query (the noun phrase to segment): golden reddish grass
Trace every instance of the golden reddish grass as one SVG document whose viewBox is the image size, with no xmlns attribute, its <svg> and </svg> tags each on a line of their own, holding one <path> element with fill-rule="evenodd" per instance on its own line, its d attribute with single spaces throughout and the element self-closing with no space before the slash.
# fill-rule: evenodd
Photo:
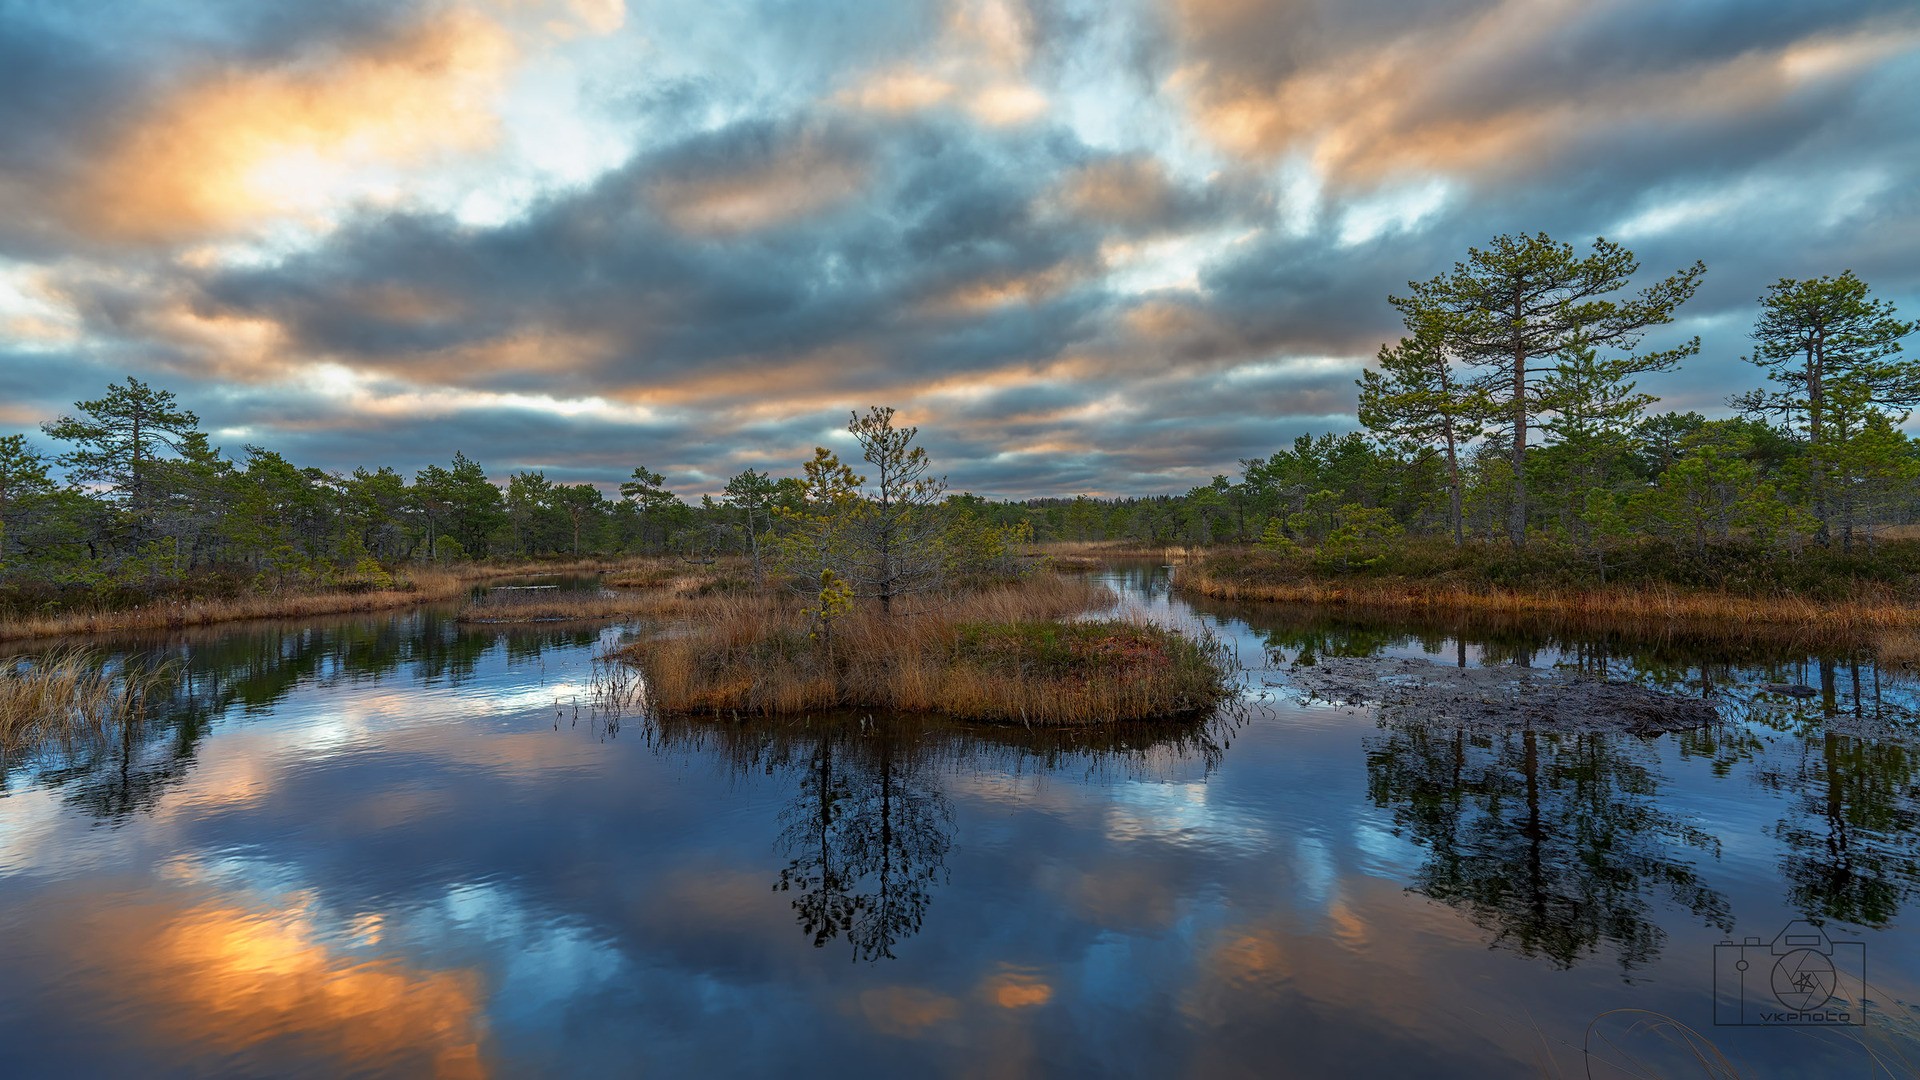
<svg viewBox="0 0 1920 1080">
<path fill-rule="evenodd" d="M 165 673 L 148 669 L 108 670 L 100 656 L 84 649 L 68 648 L 37 657 L 0 658 L 0 753 L 14 753 L 53 743 L 70 747 L 84 740 L 104 741 L 116 728 L 138 722 L 147 696 Z"/>
<path fill-rule="evenodd" d="M 1875 659 L 1884 666 L 1920 672 L 1920 632 L 1908 630 L 1894 630 L 1881 633 L 1875 644 Z"/>
<path fill-rule="evenodd" d="M 622 656 L 645 674 L 651 705 L 668 714 L 773 715 L 839 708 L 938 713 L 960 718 L 1050 725 L 1099 723 L 1170 716 L 1212 708 L 1225 694 L 1225 675 L 1218 653 L 1161 628 L 1126 620 L 1085 623 L 1063 621 L 1114 601 L 1108 589 L 1078 579 L 1037 575 L 1013 583 L 900 605 L 892 616 L 866 605 L 835 621 L 827 632 L 814 634 L 799 597 L 771 592 L 716 594 L 686 599 L 659 634 L 626 647 Z"/>
<path fill-rule="evenodd" d="M 1183 568 L 1175 575 L 1175 588 L 1228 601 L 1282 603 L 1406 615 L 1457 615 L 1498 620 L 1542 620 L 1576 630 L 1684 631 L 1690 636 L 1730 642 L 1785 643 L 1798 647 L 1833 646 L 1870 649 L 1887 665 L 1920 669 L 1920 607 L 1883 588 L 1845 600 L 1823 600 L 1789 595 L 1756 597 L 1714 592 L 1639 587 L 1607 590 L 1514 590 L 1392 580 L 1242 582 L 1208 573 L 1205 563 Z"/>
<path fill-rule="evenodd" d="M 1095 569 L 1109 560 L 1151 559 L 1166 563 L 1182 563 L 1197 552 L 1185 546 L 1152 544 L 1135 541 L 1121 540 L 1117 541 L 1052 541 L 1034 546 L 1037 553 L 1056 569 Z"/>
<path fill-rule="evenodd" d="M 1177 588 L 1220 599 L 1360 607 L 1388 610 L 1513 614 L 1546 614 L 1616 620 L 1656 620 L 1778 625 L 1854 634 L 1920 626 L 1920 607 L 1888 594 L 1839 601 L 1826 601 L 1793 596 L 1751 597 L 1723 593 L 1637 587 L 1605 590 L 1556 590 L 1524 591 L 1399 581 L 1351 581 L 1338 583 L 1310 580 L 1281 583 L 1245 583 L 1211 575 L 1202 565 L 1185 568 L 1174 578 Z"/>
</svg>

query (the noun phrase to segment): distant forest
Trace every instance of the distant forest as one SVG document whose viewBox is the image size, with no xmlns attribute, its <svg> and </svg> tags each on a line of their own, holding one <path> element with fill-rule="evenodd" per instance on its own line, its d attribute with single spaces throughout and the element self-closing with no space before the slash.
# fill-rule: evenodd
<svg viewBox="0 0 1920 1080">
<path fill-rule="evenodd" d="M 1682 549 L 1735 542 L 1761 554 L 1793 554 L 1812 544 L 1845 551 L 1920 517 L 1920 447 L 1899 429 L 1920 399 L 1920 365 L 1903 357 L 1900 342 L 1916 329 L 1853 274 L 1776 282 L 1760 296 L 1749 356 L 1758 387 L 1731 397 L 1732 419 L 1662 411 L 1638 379 L 1677 367 L 1698 352 L 1698 340 L 1656 352 L 1639 349 L 1646 331 L 1671 322 L 1705 273 L 1699 264 L 1629 293 L 1638 265 L 1631 252 L 1601 239 L 1586 253 L 1542 236 L 1504 236 L 1390 302 L 1404 317 L 1406 336 L 1383 348 L 1357 385 L 1361 431 L 1308 437 L 1179 495 L 996 502 L 954 493 L 923 512 L 967 518 L 1036 539 L 1199 545 L 1245 543 L 1287 550 L 1369 550 L 1402 536 L 1592 553 L 1653 538 Z M 344 475 L 301 466 L 262 446 L 225 454 L 173 394 L 130 378 L 43 428 L 61 452 L 46 458 L 20 434 L 0 436 L 0 585 L 18 592 L 165 586 L 201 575 L 239 577 L 260 587 L 327 586 L 369 580 L 406 561 L 662 552 L 698 557 L 746 552 L 807 512 L 808 483 L 746 470 L 694 505 L 671 493 L 660 474 L 638 465 L 615 498 L 590 485 L 554 483 L 539 471 L 516 472 L 500 485 L 464 453 L 407 477 L 386 466 Z"/>
</svg>

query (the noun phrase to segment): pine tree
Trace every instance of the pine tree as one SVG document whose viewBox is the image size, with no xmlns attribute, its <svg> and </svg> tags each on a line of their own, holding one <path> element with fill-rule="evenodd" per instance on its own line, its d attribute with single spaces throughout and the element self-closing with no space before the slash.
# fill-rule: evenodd
<svg viewBox="0 0 1920 1080">
<path fill-rule="evenodd" d="M 1885 412 L 1896 426 L 1920 400 L 1920 365 L 1899 359 L 1900 340 L 1914 332 L 1916 323 L 1900 321 L 1892 303 L 1870 298 L 1870 287 L 1849 270 L 1836 277 L 1779 280 L 1759 299 L 1763 310 L 1754 328 L 1755 352 L 1746 359 L 1767 371 L 1768 378 L 1784 388 L 1776 391 L 1756 390 L 1731 400 L 1748 413 L 1778 413 L 1803 432 L 1808 450 L 1812 510 L 1819 523 L 1819 541 L 1827 544 L 1852 479 L 1844 464 L 1855 459 L 1844 447 L 1849 418 L 1857 431 L 1867 412 Z M 1843 550 L 1852 547 L 1851 524 L 1842 523 Z M 1858 416 L 1836 417 L 1836 406 Z"/>
<path fill-rule="evenodd" d="M 1399 442 L 1411 452 L 1425 454 L 1439 451 L 1446 467 L 1449 499 L 1448 523 L 1456 545 L 1464 543 L 1463 484 L 1460 457 L 1466 445 L 1479 437 L 1492 406 L 1484 388 L 1458 377 L 1438 326 L 1427 320 L 1418 320 L 1415 334 L 1392 346 L 1382 346 L 1377 356 L 1378 370 L 1365 370 L 1359 382 L 1358 420 L 1379 438 Z"/>
<path fill-rule="evenodd" d="M 1409 282 L 1410 295 L 1390 298 L 1412 327 L 1431 324 L 1450 353 L 1487 371 L 1489 396 L 1504 414 L 1511 478 L 1507 531 L 1513 545 L 1524 545 L 1529 508 L 1526 468 L 1529 432 L 1540 410 L 1538 388 L 1543 361 L 1559 356 L 1575 343 L 1632 353 L 1648 328 L 1672 322 L 1674 310 L 1693 294 L 1705 269 L 1699 262 L 1624 299 L 1614 299 L 1640 267 L 1630 250 L 1598 238 L 1590 255 L 1578 258 L 1571 245 L 1555 243 L 1544 232 L 1533 236 L 1499 235 L 1487 249 L 1470 248 L 1468 260 L 1426 282 Z M 1623 358 L 1629 372 L 1665 370 L 1698 350 L 1698 338 L 1680 347 Z"/>
<path fill-rule="evenodd" d="M 105 398 L 75 403 L 82 416 L 65 416 L 44 426 L 47 436 L 76 446 L 58 459 L 74 481 L 101 485 L 130 512 L 136 544 L 150 537 L 156 493 L 152 481 L 155 462 L 168 452 L 179 453 L 200 422 L 193 412 L 179 408 L 172 392 L 158 391 L 129 376 L 123 385 L 110 385 Z"/>
</svg>

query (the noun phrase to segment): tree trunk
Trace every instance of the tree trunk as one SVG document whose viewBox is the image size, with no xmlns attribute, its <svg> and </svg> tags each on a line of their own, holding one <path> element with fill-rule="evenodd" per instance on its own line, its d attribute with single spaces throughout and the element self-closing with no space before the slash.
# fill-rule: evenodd
<svg viewBox="0 0 1920 1080">
<path fill-rule="evenodd" d="M 1817 524 L 1817 540 L 1824 547 L 1831 544 L 1830 509 L 1828 502 L 1824 410 L 1824 336 L 1816 332 L 1808 341 L 1806 373 L 1807 378 L 1809 459 L 1812 504 Z"/>
<path fill-rule="evenodd" d="M 1446 458 L 1449 480 L 1449 513 L 1451 529 L 1455 546 L 1460 547 L 1464 545 L 1464 528 L 1463 495 L 1460 473 L 1457 458 L 1456 441 L 1451 422 L 1446 427 Z"/>
<path fill-rule="evenodd" d="M 1514 369 L 1513 373 L 1512 402 L 1514 435 L 1511 450 L 1512 489 L 1509 510 L 1509 538 L 1515 548 L 1523 547 L 1526 539 L 1527 495 L 1525 476 L 1525 457 L 1528 421 L 1526 394 L 1526 356 L 1522 345 L 1516 341 L 1513 361 Z"/>
</svg>

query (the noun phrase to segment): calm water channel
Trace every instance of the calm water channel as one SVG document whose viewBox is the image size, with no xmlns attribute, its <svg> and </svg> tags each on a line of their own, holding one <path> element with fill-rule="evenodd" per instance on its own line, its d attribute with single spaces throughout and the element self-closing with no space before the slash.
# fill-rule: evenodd
<svg viewBox="0 0 1920 1080">
<path fill-rule="evenodd" d="M 441 610 L 232 630 L 147 643 L 180 658 L 188 676 L 143 737 L 86 757 L 7 762 L 0 794 L 0 1075 L 1074 1075 L 1551 1077 L 1708 1074 L 1695 1052 L 1724 1054 L 1743 1077 L 1910 1076 L 1920 1064 L 1920 743 L 1874 729 L 1920 724 L 1915 686 L 1843 658 L 1759 654 L 1704 662 L 1682 645 L 1349 625 L 1283 609 L 1191 604 L 1169 596 L 1164 569 L 1126 566 L 1102 575 L 1155 618 L 1209 622 L 1238 649 L 1244 706 L 1200 725 L 1058 738 L 862 716 L 771 725 L 657 723 L 595 711 L 593 660 L 623 629 L 464 628 Z M 1285 672 L 1302 655 L 1429 655 L 1445 663 L 1573 663 L 1720 701 L 1725 725 L 1679 736 L 1466 735 L 1379 726 L 1366 707 L 1297 701 Z M 1715 1005 L 1781 1010 L 1775 938 L 1800 919 L 1814 919 L 1842 991 L 1819 1008 L 1866 1018 L 1863 1026 L 1716 1026 Z M 1767 682 L 1811 685 L 1809 699 L 1760 689 Z M 1687 1047 L 1676 1024 L 1696 1029 L 1714 1048 Z"/>
</svg>

